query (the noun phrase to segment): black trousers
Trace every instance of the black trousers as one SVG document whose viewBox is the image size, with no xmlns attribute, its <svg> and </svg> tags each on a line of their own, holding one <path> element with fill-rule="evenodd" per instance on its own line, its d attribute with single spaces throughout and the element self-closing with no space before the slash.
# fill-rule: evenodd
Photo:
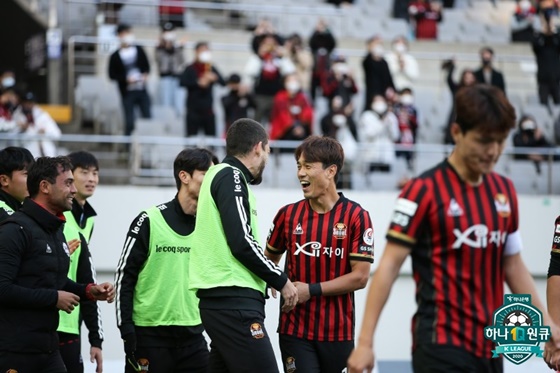
<svg viewBox="0 0 560 373">
<path fill-rule="evenodd" d="M 560 104 L 560 80 L 556 79 L 549 79 L 551 80 L 538 81 L 538 91 L 540 103 L 547 106 L 548 100 L 549 95 L 555 104 Z"/>
<path fill-rule="evenodd" d="M 64 333 L 59 332 L 59 348 L 61 356 L 66 367 L 68 373 L 84 373 L 84 368 L 83 361 L 81 353 L 81 341 L 79 335 Z"/>
<path fill-rule="evenodd" d="M 216 135 L 215 114 L 211 111 L 206 111 L 202 112 L 187 108 L 186 123 L 187 136 L 197 136 L 200 129 L 203 129 L 205 135 L 208 136 L 215 137 Z"/>
<path fill-rule="evenodd" d="M 59 351 L 55 351 L 51 353 L 37 354 L 22 354 L 5 351 L 0 351 L 0 372 L 6 372 L 13 370 L 19 373 L 67 373 L 67 371 Z"/>
<path fill-rule="evenodd" d="M 208 373 L 278 373 L 278 365 L 272 347 L 268 333 L 264 326 L 264 312 L 248 310 L 221 310 L 200 308 L 201 319 L 205 329 L 211 339 L 209 368 Z"/>
<path fill-rule="evenodd" d="M 147 365 L 150 373 L 206 373 L 208 368 L 208 363 L 209 353 L 207 344 L 204 337 L 201 333 L 200 336 L 194 339 L 188 345 L 177 347 L 163 347 L 145 346 L 139 339 L 135 355 L 136 358 L 141 365 Z M 125 373 L 136 373 L 132 366 L 126 361 Z"/>
<path fill-rule="evenodd" d="M 418 345 L 414 351 L 412 357 L 413 371 L 416 373 L 447 373 L 451 372 L 456 373 L 503 373 L 503 362 L 501 358 L 489 359 L 481 358 L 477 357 L 463 349 L 458 347 L 446 345 Z"/>
<path fill-rule="evenodd" d="M 287 335 L 280 334 L 279 340 L 283 364 L 285 373 L 342 373 L 346 367 L 347 360 L 354 346 L 354 341 L 327 342 L 306 340 Z"/>
<path fill-rule="evenodd" d="M 132 91 L 128 91 L 122 98 L 122 102 L 124 111 L 125 125 L 125 135 L 130 135 L 134 129 L 134 123 L 135 117 L 134 110 L 137 105 L 140 110 L 142 118 L 151 118 L 151 105 L 150 98 L 146 90 L 134 90 Z"/>
</svg>

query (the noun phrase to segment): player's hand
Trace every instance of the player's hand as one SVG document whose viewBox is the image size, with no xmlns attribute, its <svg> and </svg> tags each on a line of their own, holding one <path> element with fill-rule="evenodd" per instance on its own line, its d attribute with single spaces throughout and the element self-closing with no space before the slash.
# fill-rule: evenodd
<svg viewBox="0 0 560 373">
<path fill-rule="evenodd" d="M 370 373 L 373 371 L 374 363 L 374 358 L 373 349 L 370 347 L 366 347 L 358 344 L 352 352 L 349 357 L 347 363 L 348 373 L 361 373 L 365 372 Z"/>
<path fill-rule="evenodd" d="M 72 239 L 67 242 L 69 251 L 71 256 L 74 253 L 80 245 L 81 241 L 78 239 Z"/>
<path fill-rule="evenodd" d="M 556 370 L 560 369 L 560 350 L 555 346 L 553 341 L 549 339 L 549 341 L 545 343 L 544 353 L 543 354 L 543 358 L 545 362 L 549 368 L 556 371 Z"/>
<path fill-rule="evenodd" d="M 92 363 L 96 362 L 96 373 L 102 373 L 103 371 L 103 362 L 102 351 L 100 348 L 91 346 L 90 351 L 90 362 Z"/>
<path fill-rule="evenodd" d="M 277 294 L 278 294 L 277 290 L 271 287 L 269 288 L 270 290 L 270 296 L 271 296 L 275 299 L 277 298 Z"/>
<path fill-rule="evenodd" d="M 56 306 L 57 308 L 66 312 L 70 314 L 75 308 L 79 303 L 80 299 L 77 295 L 64 291 L 60 290 L 56 293 L 58 293 L 58 298 Z"/>
<path fill-rule="evenodd" d="M 282 308 L 282 312 L 288 312 L 292 310 L 297 304 L 298 300 L 298 291 L 292 282 L 288 278 L 288 280 L 282 289 L 281 294 L 284 301 Z"/>
<path fill-rule="evenodd" d="M 311 297 L 309 289 L 309 284 L 301 282 L 294 282 L 294 285 L 298 291 L 298 304 L 301 304 L 307 302 Z"/>
<path fill-rule="evenodd" d="M 113 285 L 107 282 L 98 285 L 94 285 L 90 287 L 90 295 L 95 299 L 93 300 L 102 301 L 106 300 L 108 303 L 112 303 L 114 299 L 115 295 L 115 291 Z"/>
</svg>

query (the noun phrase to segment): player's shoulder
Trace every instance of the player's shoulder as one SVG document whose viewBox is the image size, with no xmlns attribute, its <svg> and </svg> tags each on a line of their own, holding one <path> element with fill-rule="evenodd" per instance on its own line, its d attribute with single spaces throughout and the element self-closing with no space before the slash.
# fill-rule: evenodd
<svg viewBox="0 0 560 373">
<path fill-rule="evenodd" d="M 280 208 L 278 212 L 280 213 L 284 213 L 295 210 L 301 210 L 301 209 L 306 207 L 308 203 L 309 202 L 305 199 L 301 199 L 301 200 L 291 203 L 285 205 Z"/>
</svg>

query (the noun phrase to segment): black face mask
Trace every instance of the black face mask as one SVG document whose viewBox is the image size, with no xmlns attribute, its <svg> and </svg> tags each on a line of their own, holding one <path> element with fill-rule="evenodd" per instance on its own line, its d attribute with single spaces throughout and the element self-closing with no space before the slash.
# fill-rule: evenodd
<svg viewBox="0 0 560 373">
<path fill-rule="evenodd" d="M 491 64 L 491 60 L 487 59 L 483 59 L 482 61 L 482 65 L 485 66 L 490 66 Z"/>
<path fill-rule="evenodd" d="M 32 114 L 32 109 L 30 108 L 22 108 L 22 110 L 23 114 L 28 115 Z"/>
</svg>

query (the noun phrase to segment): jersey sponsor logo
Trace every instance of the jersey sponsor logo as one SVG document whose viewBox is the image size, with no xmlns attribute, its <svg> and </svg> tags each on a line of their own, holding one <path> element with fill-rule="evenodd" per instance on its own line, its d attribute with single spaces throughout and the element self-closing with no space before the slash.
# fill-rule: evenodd
<svg viewBox="0 0 560 373">
<path fill-rule="evenodd" d="M 233 170 L 233 174 L 235 186 L 234 187 L 234 192 L 241 192 L 241 184 L 240 175 L 240 171 L 236 170 Z"/>
<path fill-rule="evenodd" d="M 556 224 L 555 231 L 555 233 L 560 233 L 560 224 Z"/>
<path fill-rule="evenodd" d="M 404 227 L 408 226 L 409 222 L 410 222 L 410 218 L 409 216 L 397 211 L 395 211 L 392 218 L 392 223 Z"/>
<path fill-rule="evenodd" d="M 366 245 L 361 245 L 360 247 L 359 245 L 359 250 L 358 250 L 360 254 L 365 255 L 369 255 L 373 256 L 373 248 L 371 245 L 365 246 Z"/>
<path fill-rule="evenodd" d="M 499 193 L 495 195 L 495 201 L 494 199 L 496 210 L 500 216 L 505 218 L 510 216 L 511 212 L 510 204 L 506 195 Z"/>
<path fill-rule="evenodd" d="M 304 232 L 301 226 L 301 223 L 298 223 L 296 227 L 293 231 L 293 234 L 296 235 L 302 235 Z"/>
<path fill-rule="evenodd" d="M 459 249 L 462 245 L 466 245 L 472 248 L 479 249 L 483 249 L 487 248 L 488 244 L 504 244 L 508 233 L 499 231 L 490 231 L 486 225 L 478 224 L 467 228 L 463 233 L 458 229 L 453 230 L 456 239 L 452 246 L 453 249 Z"/>
<path fill-rule="evenodd" d="M 337 239 L 343 239 L 346 237 L 347 227 L 344 223 L 339 223 L 336 223 L 333 228 L 333 236 Z"/>
<path fill-rule="evenodd" d="M 395 207 L 395 211 L 397 211 L 409 216 L 413 216 L 415 213 L 418 207 L 417 203 L 407 199 L 403 198 L 399 198 L 396 203 Z"/>
<path fill-rule="evenodd" d="M 157 208 L 161 211 L 165 210 L 166 208 L 167 210 L 167 206 L 164 204 L 160 204 L 162 205 L 158 205 Z"/>
<path fill-rule="evenodd" d="M 319 257 L 322 255 L 330 257 L 335 256 L 339 257 L 344 258 L 344 248 L 323 247 L 320 242 L 313 241 L 300 245 L 299 243 L 295 243 L 297 249 L 293 255 L 298 255 L 301 253 L 308 256 L 313 257 Z"/>
<path fill-rule="evenodd" d="M 260 323 L 252 323 L 250 327 L 251 336 L 256 339 L 260 339 L 264 337 L 266 335 L 265 334 Z"/>
<path fill-rule="evenodd" d="M 368 228 L 363 234 L 363 240 L 365 244 L 370 246 L 373 245 L 374 238 L 373 237 L 373 228 Z"/>
<path fill-rule="evenodd" d="M 295 358 L 290 356 L 286 358 L 285 363 L 286 372 L 288 373 L 292 373 L 296 372 L 296 369 Z"/>
<path fill-rule="evenodd" d="M 453 197 L 450 201 L 449 206 L 447 210 L 447 215 L 451 217 L 455 217 L 462 216 L 463 214 L 463 210 L 456 200 Z"/>
<path fill-rule="evenodd" d="M 176 246 L 163 246 L 165 245 L 159 246 L 161 245 L 156 244 L 156 253 L 180 253 L 178 254 L 185 253 L 189 253 L 191 249 L 190 247 Z"/>
<path fill-rule="evenodd" d="M 131 233 L 134 234 L 138 234 L 142 225 L 144 221 L 148 216 L 147 213 L 144 212 L 138 219 L 137 223 L 136 221 L 136 226 L 131 229 Z"/>
<path fill-rule="evenodd" d="M 275 227 L 274 223 L 272 223 L 267 236 L 267 242 L 269 241 L 271 237 Z"/>
</svg>

